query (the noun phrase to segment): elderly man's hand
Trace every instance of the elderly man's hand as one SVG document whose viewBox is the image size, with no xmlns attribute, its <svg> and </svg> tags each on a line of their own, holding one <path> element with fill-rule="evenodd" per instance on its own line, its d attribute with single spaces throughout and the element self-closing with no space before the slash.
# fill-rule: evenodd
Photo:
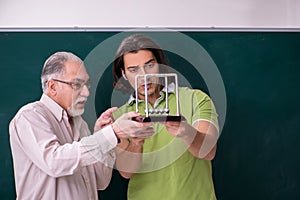
<svg viewBox="0 0 300 200">
<path fill-rule="evenodd" d="M 94 128 L 94 132 L 95 132 L 103 128 L 108 125 L 112 124 L 114 121 L 113 116 L 112 118 L 112 113 L 117 110 L 117 107 L 113 107 L 106 110 L 106 111 L 102 113 L 95 123 Z"/>
<path fill-rule="evenodd" d="M 132 120 L 132 118 L 141 116 L 139 115 L 141 114 L 134 112 L 130 112 L 124 114 L 113 123 L 112 126 L 115 133 L 118 138 L 146 138 L 151 137 L 154 133 L 154 129 L 150 126 L 154 123 L 147 123 L 139 122 Z"/>
</svg>

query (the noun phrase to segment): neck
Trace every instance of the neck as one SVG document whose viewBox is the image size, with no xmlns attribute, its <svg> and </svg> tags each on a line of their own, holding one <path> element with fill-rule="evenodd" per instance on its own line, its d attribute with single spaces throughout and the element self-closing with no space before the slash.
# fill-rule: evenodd
<svg viewBox="0 0 300 200">
<path fill-rule="evenodd" d="M 156 90 L 153 94 L 149 95 L 148 96 L 148 103 L 149 103 L 153 106 L 158 98 L 159 98 L 159 90 Z M 145 95 L 139 95 L 138 99 L 139 98 L 141 100 L 145 100 Z"/>
</svg>

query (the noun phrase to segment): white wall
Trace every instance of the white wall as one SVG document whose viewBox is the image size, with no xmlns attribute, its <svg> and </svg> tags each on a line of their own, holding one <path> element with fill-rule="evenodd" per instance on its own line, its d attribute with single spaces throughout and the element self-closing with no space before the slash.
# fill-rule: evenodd
<svg viewBox="0 0 300 200">
<path fill-rule="evenodd" d="M 0 28 L 39 27 L 64 27 L 72 28 L 74 27 L 119 28 L 156 27 L 171 28 L 208 28 L 213 27 L 218 28 L 222 27 L 229 28 L 300 28 L 300 0 L 154 0 L 150 1 L 134 0 L 67 0 L 0 0 Z"/>
</svg>

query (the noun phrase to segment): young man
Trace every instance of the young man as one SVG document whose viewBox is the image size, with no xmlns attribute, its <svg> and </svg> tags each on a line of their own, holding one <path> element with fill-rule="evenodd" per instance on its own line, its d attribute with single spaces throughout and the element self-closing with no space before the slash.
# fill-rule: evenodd
<svg viewBox="0 0 300 200">
<path fill-rule="evenodd" d="M 162 122 L 154 125 L 155 135 L 146 139 L 138 139 L 122 140 L 121 145 L 125 153 L 118 155 L 120 160 L 126 160 L 125 156 L 129 157 L 130 153 L 135 154 L 142 153 L 143 157 L 139 169 L 130 171 L 126 167 L 126 163 L 122 161 L 118 168 L 121 175 L 126 178 L 130 178 L 128 188 L 128 200 L 138 199 L 151 200 L 155 199 L 174 200 L 190 199 L 195 200 L 203 199 L 208 200 L 216 199 L 213 184 L 211 162 L 215 155 L 218 136 L 218 124 L 217 115 L 213 103 L 209 97 L 202 91 L 179 87 L 180 114 L 187 120 L 179 122 Z M 135 87 L 135 76 L 140 75 L 149 74 L 166 73 L 168 70 L 163 52 L 159 46 L 152 40 L 144 35 L 136 34 L 128 37 L 124 39 L 117 50 L 113 67 L 114 83 L 115 88 L 125 91 Z M 149 108 L 165 108 L 166 102 L 165 96 L 168 95 L 169 102 L 170 114 L 175 114 L 176 104 L 174 92 L 174 88 L 172 84 L 164 87 L 158 83 L 156 78 L 149 78 L 146 91 L 142 80 L 138 84 L 138 106 L 141 111 L 145 111 L 145 91 L 148 95 Z M 134 93 L 127 103 L 121 107 L 113 114 L 116 119 L 124 113 L 135 111 L 136 105 Z M 165 87 L 169 87 L 167 91 Z"/>
<path fill-rule="evenodd" d="M 117 144 L 117 138 L 140 137 L 149 137 L 154 133 L 153 129 L 144 124 L 128 120 L 132 117 L 140 115 L 133 112 L 123 115 L 120 120 L 112 121 L 111 114 L 116 108 L 109 109 L 102 114 L 97 121 L 94 128 L 95 133 L 92 136 L 86 122 L 81 118 L 86 100 L 89 95 L 89 77 L 81 59 L 69 52 L 57 52 L 49 57 L 46 61 L 44 65 L 41 77 L 43 94 L 40 100 L 23 106 L 12 120 L 9 127 L 10 135 L 10 143 L 14 165 L 14 169 L 17 199 L 48 199 L 46 200 L 67 199 L 79 200 L 86 199 L 98 199 L 97 190 L 106 188 L 110 181 L 113 167 L 115 160 L 115 154 L 114 149 Z M 112 124 L 105 127 L 106 124 Z"/>
</svg>

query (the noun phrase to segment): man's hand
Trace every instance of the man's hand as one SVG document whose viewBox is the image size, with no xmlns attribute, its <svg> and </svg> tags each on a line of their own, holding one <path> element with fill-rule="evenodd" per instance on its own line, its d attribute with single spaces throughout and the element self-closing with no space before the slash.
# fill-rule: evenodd
<svg viewBox="0 0 300 200">
<path fill-rule="evenodd" d="M 182 135 L 185 131 L 185 125 L 181 123 L 185 123 L 180 121 L 179 122 L 177 121 L 168 121 L 163 123 L 164 124 L 165 124 L 167 130 L 172 136 L 176 137 Z"/>
<path fill-rule="evenodd" d="M 196 130 L 184 120 L 185 121 L 171 121 L 163 122 L 163 124 L 165 124 L 167 130 L 172 136 L 177 137 L 182 137 L 188 134 L 189 135 L 194 135 L 196 132 Z"/>
<path fill-rule="evenodd" d="M 112 113 L 117 110 L 117 107 L 113 107 L 106 110 L 106 111 L 102 113 L 95 123 L 94 129 L 94 133 L 95 132 L 114 122 L 114 120 L 112 116 Z"/>
<path fill-rule="evenodd" d="M 134 117 L 138 117 L 141 115 L 138 113 L 134 112 L 130 112 L 124 114 L 119 118 L 112 124 L 112 127 L 115 133 L 118 138 L 146 138 L 151 137 L 154 133 L 154 129 L 151 127 L 152 123 L 146 123 L 138 122 L 131 119 Z"/>
</svg>

